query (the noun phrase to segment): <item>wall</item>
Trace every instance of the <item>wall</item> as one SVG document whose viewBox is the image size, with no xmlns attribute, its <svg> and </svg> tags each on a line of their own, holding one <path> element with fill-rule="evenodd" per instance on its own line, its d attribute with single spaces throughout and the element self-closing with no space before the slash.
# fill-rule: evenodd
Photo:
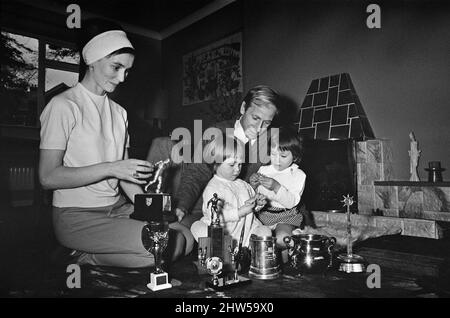
<svg viewBox="0 0 450 318">
<path fill-rule="evenodd" d="M 331 74 L 349 73 L 377 138 L 391 139 L 394 153 L 394 169 L 398 180 L 409 180 L 409 132 L 414 131 L 422 153 L 419 163 L 419 175 L 422 181 L 427 179 L 426 169 L 428 161 L 439 160 L 444 168 L 450 169 L 450 126 L 447 122 L 450 117 L 448 82 L 450 78 L 450 60 L 448 56 L 450 49 L 450 5 L 435 1 L 409 1 L 375 2 L 381 5 L 381 29 L 371 30 L 366 27 L 366 7 L 371 2 L 343 1 L 245 0 L 235 2 L 166 39 L 161 42 L 135 35 L 130 36 L 137 49 L 136 63 L 127 81 L 119 87 L 114 97 L 129 111 L 130 120 L 135 122 L 136 131 L 142 131 L 146 125 L 144 118 L 151 115 L 160 90 L 164 88 L 168 95 L 170 127 L 192 126 L 193 119 L 202 118 L 208 104 L 181 107 L 182 77 L 182 55 L 238 31 L 243 30 L 243 63 L 244 91 L 255 84 L 268 84 L 277 89 L 298 105 L 302 102 L 311 80 Z M 45 23 L 52 25 L 53 36 L 60 37 L 62 33 L 54 26 L 66 23 L 64 19 L 38 13 L 39 19 L 33 30 L 38 32 Z M 32 19 L 31 11 L 21 11 L 21 18 L 11 18 L 8 23 L 19 24 Z M 137 144 L 143 145 L 148 141 L 150 132 L 145 131 L 135 136 Z M 447 170 L 443 175 L 445 180 L 450 178 Z"/>
<path fill-rule="evenodd" d="M 210 104 L 206 103 L 187 106 L 182 106 L 182 56 L 185 54 L 195 50 L 241 30 L 242 26 L 242 4 L 239 0 L 220 10 L 163 40 L 162 49 L 164 76 L 164 87 L 167 93 L 169 107 L 169 125 L 171 130 L 176 127 L 182 127 L 193 128 L 193 120 L 203 118 L 203 127 L 207 126 L 212 120 L 204 115 Z"/>
<path fill-rule="evenodd" d="M 144 118 L 147 114 L 151 112 L 152 107 L 157 98 L 157 95 L 161 87 L 162 70 L 161 65 L 161 41 L 130 33 L 127 34 L 135 49 L 135 58 L 133 66 L 129 73 L 125 82 L 118 86 L 116 90 L 111 96 L 119 103 L 129 111 L 137 113 L 140 117 Z"/>
<path fill-rule="evenodd" d="M 139 158 L 143 158 L 148 150 L 152 139 L 158 132 L 152 128 L 149 122 L 158 99 L 158 95 L 161 90 L 162 78 L 161 41 L 130 33 L 128 33 L 130 39 L 135 49 L 136 54 L 133 67 L 130 71 L 126 81 L 119 85 L 111 97 L 126 109 L 128 113 L 129 124 L 130 144 L 134 150 L 133 154 Z"/>
<path fill-rule="evenodd" d="M 432 1 L 395 1 L 391 3 L 379 1 L 368 2 L 344 1 L 335 2 L 319 1 L 263 1 L 249 0 L 244 2 L 244 88 L 262 83 L 271 85 L 296 103 L 301 104 L 312 79 L 344 72 L 349 73 L 377 138 L 391 139 L 394 153 L 394 170 L 398 180 L 409 180 L 409 132 L 414 131 L 422 153 L 419 163 L 419 177 L 426 181 L 428 161 L 441 160 L 443 168 L 450 168 L 450 126 L 448 122 L 450 115 L 449 101 L 450 59 L 450 12 L 448 3 Z M 369 3 L 378 3 L 381 7 L 381 29 L 367 29 L 366 24 L 366 8 Z M 449 172 L 444 172 L 444 181 L 450 178 Z"/>
</svg>

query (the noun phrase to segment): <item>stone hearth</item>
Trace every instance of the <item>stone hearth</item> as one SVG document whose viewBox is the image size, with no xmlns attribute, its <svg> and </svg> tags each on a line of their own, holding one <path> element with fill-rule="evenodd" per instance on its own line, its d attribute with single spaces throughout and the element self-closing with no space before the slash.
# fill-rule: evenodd
<svg viewBox="0 0 450 318">
<path fill-rule="evenodd" d="M 444 236 L 450 220 L 450 182 L 434 183 L 425 182 L 395 181 L 392 166 L 392 151 L 390 141 L 376 139 L 362 142 L 358 142 L 357 151 L 358 195 L 358 206 L 360 215 L 369 217 L 369 221 L 375 224 L 388 224 L 401 227 L 403 235 L 417 236 L 438 239 Z"/>
</svg>

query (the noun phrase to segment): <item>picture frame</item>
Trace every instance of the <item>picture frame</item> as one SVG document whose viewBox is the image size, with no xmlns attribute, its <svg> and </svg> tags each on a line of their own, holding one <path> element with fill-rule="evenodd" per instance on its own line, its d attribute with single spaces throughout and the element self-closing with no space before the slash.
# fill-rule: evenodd
<svg viewBox="0 0 450 318">
<path fill-rule="evenodd" d="M 183 55 L 183 90 L 182 105 L 185 106 L 205 102 L 212 101 L 218 98 L 229 96 L 242 92 L 243 88 L 242 65 L 242 32 L 238 32 L 224 38 L 187 54 Z"/>
</svg>

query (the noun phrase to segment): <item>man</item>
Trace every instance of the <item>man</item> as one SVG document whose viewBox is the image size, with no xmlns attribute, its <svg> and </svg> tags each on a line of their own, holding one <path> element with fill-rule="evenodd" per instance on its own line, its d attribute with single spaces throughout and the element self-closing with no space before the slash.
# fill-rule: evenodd
<svg viewBox="0 0 450 318">
<path fill-rule="evenodd" d="M 255 172 L 257 172 L 261 164 L 268 162 L 262 162 L 261 150 L 267 151 L 267 148 L 261 146 L 268 146 L 269 135 L 267 129 L 271 124 L 274 117 L 279 111 L 279 94 L 269 87 L 260 85 L 253 88 L 248 91 L 241 105 L 240 109 L 241 117 L 237 120 L 230 120 L 218 123 L 214 126 L 221 130 L 224 134 L 231 135 L 240 141 L 246 146 L 249 155 L 239 177 L 245 181 L 249 181 L 249 177 Z M 190 227 L 193 222 L 201 218 L 202 214 L 202 194 L 203 190 L 213 175 L 211 168 L 205 163 L 184 163 L 181 172 L 180 183 L 174 196 L 174 201 L 176 205 L 175 211 L 178 221 L 170 225 L 173 229 L 183 233 L 184 237 L 179 237 L 177 241 L 177 245 L 175 254 L 187 254 L 191 252 L 195 240 L 190 232 Z"/>
</svg>

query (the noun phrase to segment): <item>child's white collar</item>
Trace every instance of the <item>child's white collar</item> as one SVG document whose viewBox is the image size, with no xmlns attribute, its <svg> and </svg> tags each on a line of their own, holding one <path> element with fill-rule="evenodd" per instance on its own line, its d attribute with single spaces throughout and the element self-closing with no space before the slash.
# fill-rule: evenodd
<svg viewBox="0 0 450 318">
<path fill-rule="evenodd" d="M 222 181 L 227 182 L 233 182 L 237 180 L 239 178 L 237 178 L 234 180 L 232 180 L 226 179 L 216 174 L 214 174 L 214 177 Z"/>
<path fill-rule="evenodd" d="M 275 169 L 273 165 L 270 165 L 270 168 L 274 171 L 278 173 L 281 173 L 287 171 L 293 172 L 292 171 L 298 168 L 298 165 L 294 163 L 293 162 L 290 166 L 282 170 L 279 170 Z"/>
</svg>

